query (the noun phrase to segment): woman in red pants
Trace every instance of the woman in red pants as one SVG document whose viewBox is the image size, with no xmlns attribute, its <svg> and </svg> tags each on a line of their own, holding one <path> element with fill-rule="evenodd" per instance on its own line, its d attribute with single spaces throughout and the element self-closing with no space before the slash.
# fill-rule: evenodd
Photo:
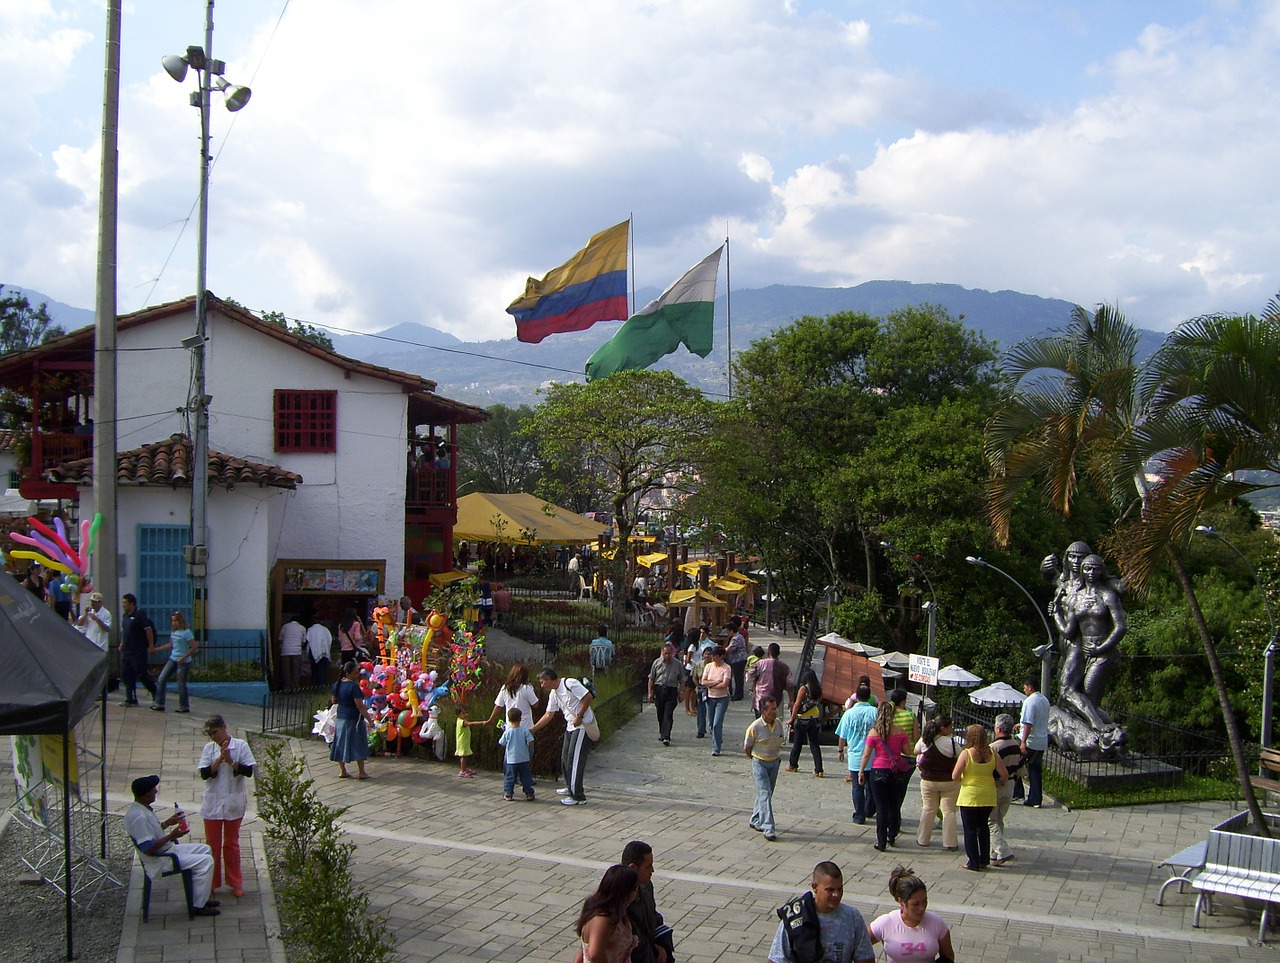
<svg viewBox="0 0 1280 963">
<path fill-rule="evenodd" d="M 205 731 L 210 740 L 203 749 L 199 765 L 200 776 L 204 782 L 204 795 L 201 809 L 206 840 L 212 851 L 214 862 L 212 890 L 216 892 L 224 882 L 231 887 L 235 897 L 244 896 L 239 831 L 247 806 L 247 780 L 253 776 L 255 761 L 248 744 L 242 740 L 230 737 L 222 716 L 214 715 L 205 722 Z"/>
</svg>

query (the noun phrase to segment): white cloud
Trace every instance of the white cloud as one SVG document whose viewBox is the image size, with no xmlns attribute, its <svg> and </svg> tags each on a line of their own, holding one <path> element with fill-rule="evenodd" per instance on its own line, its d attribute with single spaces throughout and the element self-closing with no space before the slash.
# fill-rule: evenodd
<svg viewBox="0 0 1280 963">
<path fill-rule="evenodd" d="M 854 283 L 872 278 L 942 281 L 1092 301 L 1122 301 L 1148 324 L 1218 309 L 1257 309 L 1278 286 L 1279 242 L 1272 185 L 1280 100 L 1277 6 L 1206 12 L 1198 21 L 1165 23 L 1153 4 L 1150 27 L 1110 39 L 1087 77 L 1062 77 L 1091 91 L 1042 108 L 1023 95 L 1018 76 L 964 83 L 962 70 L 880 53 L 884 31 L 934 36 L 949 27 L 944 6 L 845 20 L 843 7 L 761 1 L 479 0 L 463 5 L 390 0 L 353 8 L 348 0 L 310 0 L 280 13 L 257 4 L 220 4 L 215 49 L 231 82 L 253 84 L 254 98 L 238 115 L 213 109 L 214 167 L 210 205 L 209 287 L 251 306 L 362 330 L 421 319 L 470 339 L 509 336 L 513 327 L 503 310 L 530 274 L 540 275 L 572 254 L 591 233 L 634 213 L 638 285 L 661 288 L 722 239 L 729 225 L 736 285 Z M 24 2 L 0 10 L 0 37 L 21 36 L 25 52 L 0 42 L 0 83 L 41 56 L 40 82 L 1 105 L 0 196 L 10 228 L 0 236 L 0 282 L 24 284 L 66 301 L 91 304 L 101 115 L 100 4 Z M 126 13 L 120 145 L 120 303 L 125 311 L 193 289 L 198 116 L 157 61 L 202 35 L 200 20 L 164 0 L 138 0 Z M 965 29 L 1000 29 L 995 15 Z"/>
</svg>

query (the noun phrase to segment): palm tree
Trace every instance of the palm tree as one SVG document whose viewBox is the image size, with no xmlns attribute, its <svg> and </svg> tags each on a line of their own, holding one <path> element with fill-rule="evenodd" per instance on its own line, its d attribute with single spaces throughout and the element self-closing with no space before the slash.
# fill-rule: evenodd
<svg viewBox="0 0 1280 963">
<path fill-rule="evenodd" d="M 1119 512 L 1115 532 L 1106 540 L 1130 586 L 1141 593 L 1158 562 L 1168 561 L 1182 589 L 1208 661 L 1244 798 L 1259 834 L 1270 835 L 1250 780 L 1248 764 L 1217 652 L 1194 589 L 1178 554 L 1203 509 L 1265 486 L 1235 480 L 1235 471 L 1276 467 L 1277 384 L 1280 314 L 1273 300 L 1263 318 L 1200 318 L 1181 326 L 1141 369 L 1135 360 L 1138 335 L 1117 310 L 1102 305 L 1093 315 L 1077 307 L 1065 331 L 1021 342 L 1007 354 L 1003 368 L 1011 389 L 988 421 L 985 447 L 990 469 L 988 514 L 998 541 L 1007 543 L 1014 498 L 1024 482 L 1037 481 L 1050 507 L 1068 517 L 1082 472 Z"/>
</svg>

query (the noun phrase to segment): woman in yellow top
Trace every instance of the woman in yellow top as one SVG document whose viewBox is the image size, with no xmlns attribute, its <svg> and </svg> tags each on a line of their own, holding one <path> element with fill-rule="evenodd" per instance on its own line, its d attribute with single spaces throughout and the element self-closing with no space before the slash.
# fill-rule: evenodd
<svg viewBox="0 0 1280 963">
<path fill-rule="evenodd" d="M 965 868 L 972 871 L 979 871 L 990 866 L 990 838 L 988 818 L 997 800 L 997 783 L 1004 785 L 1008 777 L 1005 765 L 1000 756 L 991 750 L 987 730 L 980 724 L 969 725 L 966 731 L 966 749 L 959 755 L 951 778 L 960 781 L 960 792 L 957 800 L 962 822 L 967 860 Z"/>
</svg>

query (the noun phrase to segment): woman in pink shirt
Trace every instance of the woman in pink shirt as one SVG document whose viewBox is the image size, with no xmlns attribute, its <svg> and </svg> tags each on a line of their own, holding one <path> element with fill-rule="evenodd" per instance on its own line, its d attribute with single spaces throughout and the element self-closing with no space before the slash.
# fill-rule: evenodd
<svg viewBox="0 0 1280 963">
<path fill-rule="evenodd" d="M 870 924 L 871 942 L 884 944 L 886 957 L 889 963 L 932 963 L 936 960 L 954 960 L 954 952 L 948 927 L 941 917 L 926 910 L 928 903 L 926 885 L 908 868 L 899 865 L 891 875 L 888 888 L 890 893 L 898 903 L 899 909 L 877 918 Z"/>
<path fill-rule="evenodd" d="M 870 762 L 870 786 L 876 805 L 876 850 L 883 852 L 887 845 L 894 845 L 900 828 L 902 796 L 897 790 L 897 774 L 907 763 L 902 754 L 909 737 L 902 727 L 894 723 L 896 708 L 892 700 L 886 700 L 879 708 L 873 729 L 868 733 L 858 775 L 859 784 L 864 785 L 868 782 L 867 766 Z"/>
<path fill-rule="evenodd" d="M 726 651 L 722 646 L 717 645 L 711 649 L 712 663 L 703 668 L 702 684 L 707 690 L 707 705 L 710 716 L 710 725 L 712 740 L 712 756 L 720 756 L 723 738 L 723 724 L 729 700 L 732 669 L 725 661 Z"/>
</svg>

